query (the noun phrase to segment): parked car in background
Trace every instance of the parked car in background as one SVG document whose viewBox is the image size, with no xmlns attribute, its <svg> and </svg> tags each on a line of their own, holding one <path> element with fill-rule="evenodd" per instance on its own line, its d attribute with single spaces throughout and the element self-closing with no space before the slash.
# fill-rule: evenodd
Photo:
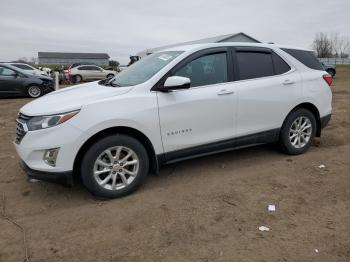
<svg viewBox="0 0 350 262">
<path fill-rule="evenodd" d="M 52 72 L 52 69 L 51 68 L 43 67 L 39 67 L 38 69 L 43 72 L 47 74 L 46 75 L 50 76 Z"/>
<path fill-rule="evenodd" d="M 106 70 L 98 66 L 94 65 L 80 65 L 73 68 L 70 68 L 68 72 L 69 72 L 70 78 L 74 83 L 78 83 L 84 81 L 96 80 L 100 80 L 114 77 L 117 73 L 116 71 L 110 70 Z"/>
<path fill-rule="evenodd" d="M 43 70 L 40 70 L 30 65 L 23 63 L 7 63 L 10 65 L 20 69 L 28 73 L 39 76 L 43 75 L 48 76 L 50 75 L 45 71 Z"/>
<path fill-rule="evenodd" d="M 39 76 L 31 74 L 24 70 L 18 69 L 18 68 L 8 64 L 0 64 L 0 96 L 28 96 L 34 98 L 39 97 L 54 90 L 54 82 L 52 78 L 47 76 L 41 75 Z"/>
<path fill-rule="evenodd" d="M 314 137 L 321 137 L 321 131 L 330 121 L 332 108 L 331 76 L 326 73 L 317 58 L 306 50 L 267 44 L 237 43 L 217 43 L 209 44 L 179 46 L 151 54 L 109 80 L 83 84 L 72 88 L 60 90 L 24 106 L 19 111 L 15 146 L 23 166 L 30 178 L 67 183 L 72 183 L 73 175 L 80 175 L 84 185 L 92 193 L 101 197 L 120 197 L 135 191 L 144 181 L 149 172 L 157 172 L 162 165 L 208 154 L 267 143 L 278 143 L 282 151 L 288 154 L 297 155 L 306 152 L 312 144 Z"/>
<path fill-rule="evenodd" d="M 333 78 L 334 78 L 336 74 L 336 65 L 322 63 L 323 66 L 326 72 L 327 71 L 332 77 Z"/>
</svg>

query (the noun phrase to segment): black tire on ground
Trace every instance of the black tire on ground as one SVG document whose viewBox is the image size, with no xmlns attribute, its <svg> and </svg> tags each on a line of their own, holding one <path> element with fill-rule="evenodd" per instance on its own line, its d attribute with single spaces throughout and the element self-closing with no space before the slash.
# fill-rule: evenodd
<svg viewBox="0 0 350 262">
<path fill-rule="evenodd" d="M 307 109 L 303 108 L 299 108 L 291 112 L 287 117 L 284 122 L 280 131 L 279 143 L 281 150 L 285 153 L 292 155 L 296 155 L 301 154 L 305 152 L 309 149 L 313 142 L 316 132 L 316 121 L 315 117 L 313 113 Z M 310 138 L 304 145 L 299 148 L 295 145 L 293 145 L 290 138 L 293 134 L 291 131 L 292 124 L 299 118 L 303 117 L 310 120 L 311 126 Z M 302 139 L 304 143 L 306 141 Z"/>
<path fill-rule="evenodd" d="M 43 91 L 41 87 L 34 85 L 32 85 L 28 87 L 26 91 L 27 95 L 28 96 L 32 98 L 37 98 L 43 95 Z"/>
<path fill-rule="evenodd" d="M 77 75 L 73 76 L 73 82 L 76 83 L 80 83 L 82 81 L 82 77 L 80 75 Z"/>
<path fill-rule="evenodd" d="M 81 175 L 82 181 L 85 186 L 89 192 L 98 197 L 107 198 L 115 198 L 124 196 L 129 194 L 133 192 L 141 186 L 148 174 L 149 168 L 149 158 L 146 150 L 140 142 L 134 138 L 126 135 L 120 134 L 107 136 L 102 138 L 96 142 L 88 149 L 83 158 L 81 162 Z M 125 187 L 120 189 L 116 190 L 107 189 L 100 185 L 98 183 L 94 177 L 94 168 L 95 162 L 100 155 L 102 153 L 107 149 L 116 146 L 123 146 L 131 149 L 137 155 L 139 162 L 139 166 L 138 171 L 133 181 Z"/>
<path fill-rule="evenodd" d="M 327 72 L 329 74 L 332 76 L 332 79 L 335 75 L 335 71 L 332 69 L 328 69 Z"/>
</svg>

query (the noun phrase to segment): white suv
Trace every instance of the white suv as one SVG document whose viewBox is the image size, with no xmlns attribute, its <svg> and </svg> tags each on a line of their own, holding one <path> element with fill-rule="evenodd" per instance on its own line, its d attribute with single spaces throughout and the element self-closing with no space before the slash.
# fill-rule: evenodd
<svg viewBox="0 0 350 262">
<path fill-rule="evenodd" d="M 31 178 L 72 184 L 74 177 L 81 177 L 83 183 L 90 192 L 101 197 L 119 197 L 130 193 L 140 186 L 149 172 L 157 172 L 162 165 L 180 160 L 252 145 L 278 142 L 284 152 L 296 155 L 304 152 L 311 146 L 314 136 L 321 136 L 321 129 L 330 121 L 332 93 L 329 86 L 332 80 L 311 51 L 268 44 L 224 43 L 183 46 L 161 51 L 145 57 L 110 80 L 89 83 L 53 92 L 22 107 L 18 116 L 17 133 L 15 145 L 23 167 Z"/>
</svg>

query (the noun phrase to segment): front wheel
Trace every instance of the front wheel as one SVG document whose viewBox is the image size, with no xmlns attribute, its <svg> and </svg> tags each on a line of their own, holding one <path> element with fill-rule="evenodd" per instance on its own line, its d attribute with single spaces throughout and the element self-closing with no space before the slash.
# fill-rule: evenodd
<svg viewBox="0 0 350 262">
<path fill-rule="evenodd" d="M 283 151 L 288 154 L 293 155 L 301 154 L 307 151 L 311 146 L 316 133 L 316 122 L 314 114 L 308 110 L 303 108 L 300 108 L 290 113 L 286 119 L 281 129 L 280 134 L 280 146 Z"/>
<path fill-rule="evenodd" d="M 105 137 L 94 143 L 87 151 L 81 163 L 81 175 L 83 183 L 90 192 L 97 196 L 107 198 L 115 198 L 127 195 L 136 190 L 142 183 L 148 174 L 149 164 L 149 160 L 147 152 L 142 144 L 137 140 L 129 136 L 119 134 Z"/>
<path fill-rule="evenodd" d="M 27 95 L 32 98 L 36 98 L 41 96 L 42 94 L 43 96 L 43 93 L 42 89 L 38 86 L 32 86 L 28 87 L 27 91 Z"/>
</svg>

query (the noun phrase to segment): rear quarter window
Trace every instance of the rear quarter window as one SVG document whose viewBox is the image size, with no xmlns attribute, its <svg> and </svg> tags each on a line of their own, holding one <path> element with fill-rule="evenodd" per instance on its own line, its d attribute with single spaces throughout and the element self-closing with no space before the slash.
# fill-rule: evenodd
<svg viewBox="0 0 350 262">
<path fill-rule="evenodd" d="M 295 58 L 306 66 L 312 69 L 325 71 L 322 65 L 312 51 L 302 50 L 292 49 L 282 48 L 283 51 L 287 52 L 287 53 Z"/>
<path fill-rule="evenodd" d="M 291 70 L 290 66 L 279 56 L 275 53 L 273 52 L 272 54 L 273 62 L 275 70 L 275 73 L 276 75 L 283 74 Z"/>
</svg>

